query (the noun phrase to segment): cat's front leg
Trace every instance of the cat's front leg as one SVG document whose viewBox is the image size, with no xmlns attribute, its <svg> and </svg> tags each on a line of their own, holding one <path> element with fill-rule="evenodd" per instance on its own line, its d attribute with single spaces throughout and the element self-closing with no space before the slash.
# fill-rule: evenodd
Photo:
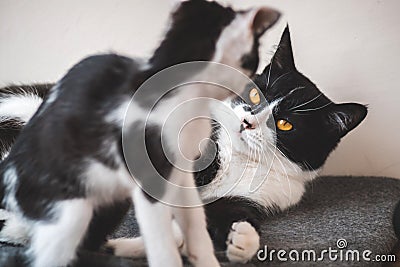
<svg viewBox="0 0 400 267">
<path fill-rule="evenodd" d="M 208 224 L 208 230 L 217 249 L 225 251 L 227 256 L 230 261 L 243 263 L 252 259 L 259 249 L 260 235 L 259 229 L 267 213 L 265 208 L 249 199 L 241 197 L 223 197 L 205 206 Z"/>
<path fill-rule="evenodd" d="M 141 258 L 146 256 L 144 241 L 142 235 L 134 238 L 121 238 L 108 240 L 105 245 L 105 249 L 112 254 L 116 256 L 132 258 Z M 184 244 L 182 232 L 177 223 L 173 219 L 172 223 L 173 235 L 177 246 L 181 253 L 184 254 L 183 248 Z"/>
<path fill-rule="evenodd" d="M 260 245 L 260 235 L 256 230 L 249 222 L 245 221 L 238 222 L 234 222 L 231 227 L 230 233 L 228 234 L 227 241 L 227 247 L 226 254 L 228 259 L 232 262 L 246 263 L 252 259 L 259 249 Z"/>
</svg>

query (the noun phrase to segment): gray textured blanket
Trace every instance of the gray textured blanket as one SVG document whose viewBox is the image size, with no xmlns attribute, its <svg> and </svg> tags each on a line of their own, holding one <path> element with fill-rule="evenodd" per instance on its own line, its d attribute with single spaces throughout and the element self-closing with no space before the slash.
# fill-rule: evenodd
<svg viewBox="0 0 400 267">
<path fill-rule="evenodd" d="M 389 254 L 396 241 L 392 226 L 392 215 L 395 204 L 400 198 L 400 180 L 388 178 L 364 177 L 320 177 L 309 185 L 308 191 L 299 205 L 279 214 L 272 215 L 264 223 L 261 241 L 262 247 L 267 246 L 261 254 L 250 263 L 243 265 L 235 265 L 227 263 L 222 252 L 217 254 L 224 266 L 357 266 L 379 266 L 383 264 L 376 261 L 376 255 Z M 99 253 L 93 254 L 85 253 L 77 265 L 82 266 L 146 266 L 146 260 L 133 260 L 114 257 Z M 0 244 L 0 266 L 21 266 L 18 260 L 18 256 L 24 248 L 7 246 L 7 244 Z M 132 236 L 139 234 L 133 211 L 131 211 L 124 222 L 113 237 Z M 287 261 L 278 260 L 277 252 L 272 254 L 273 263 L 265 259 L 266 252 L 270 254 L 272 250 L 284 250 L 285 254 L 281 253 L 281 259 L 287 259 Z M 364 253 L 370 261 L 364 261 L 362 253 Z M 359 261 L 357 261 L 357 251 L 359 255 Z"/>
</svg>

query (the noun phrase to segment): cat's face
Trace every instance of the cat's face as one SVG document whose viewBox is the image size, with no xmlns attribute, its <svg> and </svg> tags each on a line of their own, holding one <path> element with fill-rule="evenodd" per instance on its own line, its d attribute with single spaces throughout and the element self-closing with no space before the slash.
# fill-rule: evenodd
<svg viewBox="0 0 400 267">
<path fill-rule="evenodd" d="M 261 91 L 250 87 L 245 90 L 241 99 L 237 98 L 227 103 L 227 110 L 221 108 L 214 110 L 214 116 L 226 129 L 230 137 L 233 150 L 240 153 L 245 153 L 253 155 L 260 155 L 260 151 L 265 151 L 266 160 L 271 160 L 270 155 L 274 153 L 295 164 L 303 170 L 316 170 L 321 167 L 330 153 L 337 145 L 341 138 L 358 125 L 365 117 L 367 113 L 366 107 L 357 103 L 336 104 L 331 101 L 306 77 L 296 70 L 294 63 L 289 31 L 287 27 L 282 36 L 278 49 L 270 63 L 262 73 L 255 78 L 255 82 Z M 229 116 L 228 108 L 234 111 Z"/>
</svg>

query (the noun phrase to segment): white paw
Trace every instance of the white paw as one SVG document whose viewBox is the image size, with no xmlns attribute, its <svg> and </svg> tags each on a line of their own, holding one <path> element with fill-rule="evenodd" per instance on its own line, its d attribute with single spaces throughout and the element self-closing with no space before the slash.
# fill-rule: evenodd
<svg viewBox="0 0 400 267">
<path fill-rule="evenodd" d="M 228 258 L 231 262 L 245 263 L 252 259 L 259 249 L 260 245 L 259 236 L 254 227 L 250 223 L 246 222 L 236 222 L 232 224 L 230 233 L 229 233 L 227 241 L 227 249 L 226 254 Z"/>
<path fill-rule="evenodd" d="M 104 247 L 110 248 L 115 256 L 134 258 L 138 258 L 145 257 L 146 253 L 145 246 L 143 238 L 141 236 L 134 238 L 124 238 L 114 239 L 108 240 Z M 177 223 L 173 220 L 173 233 L 176 244 L 182 254 L 186 248 L 184 245 L 183 236 L 181 231 Z"/>
<path fill-rule="evenodd" d="M 0 231 L 0 241 L 3 242 L 18 245 L 27 245 L 30 240 L 29 236 L 30 228 L 23 220 L 16 216 L 12 213 L 2 209 L 0 209 L 0 220 L 4 221 L 4 224 Z"/>
</svg>

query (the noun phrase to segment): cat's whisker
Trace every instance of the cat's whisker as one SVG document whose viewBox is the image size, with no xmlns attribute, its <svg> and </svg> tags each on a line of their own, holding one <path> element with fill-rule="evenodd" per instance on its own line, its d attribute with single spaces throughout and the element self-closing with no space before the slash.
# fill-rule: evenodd
<svg viewBox="0 0 400 267">
<path fill-rule="evenodd" d="M 293 110 L 293 113 L 302 112 L 314 111 L 322 109 L 334 103 L 331 102 L 329 103 L 328 103 L 320 107 L 311 109 L 297 110 Z"/>
<path fill-rule="evenodd" d="M 287 72 L 281 75 L 276 79 L 274 81 L 271 85 L 270 88 L 272 88 L 276 83 L 277 82 L 281 79 L 287 75 L 291 73 L 291 71 Z"/>
<path fill-rule="evenodd" d="M 267 80 L 266 87 L 267 89 L 270 81 L 271 71 L 273 64 L 274 58 L 276 57 L 272 57 L 271 61 L 268 75 Z M 279 49 L 279 45 L 278 48 L 276 49 Z"/>
<path fill-rule="evenodd" d="M 281 156 L 288 162 L 290 167 L 291 167 L 291 170 L 295 172 L 297 174 L 301 173 L 300 172 L 299 168 L 289 159 L 285 155 L 276 145 L 275 148 L 279 153 L 280 155 Z M 269 142 L 270 145 L 274 146 L 275 145 Z M 276 153 L 273 153 L 275 154 L 273 155 L 277 157 Z"/>
<path fill-rule="evenodd" d="M 289 95 L 290 95 L 296 91 L 301 89 L 305 89 L 307 87 L 305 86 L 299 86 L 291 90 L 288 94 L 288 95 L 285 96 L 285 97 Z"/>
<path fill-rule="evenodd" d="M 306 105 L 310 103 L 311 103 L 317 99 L 321 96 L 322 96 L 322 93 L 318 94 L 317 96 L 310 100 L 306 102 L 296 106 L 290 109 L 290 111 L 294 110 L 298 108 Z"/>
<path fill-rule="evenodd" d="M 279 185 L 281 185 L 281 189 L 283 193 L 290 203 L 291 196 L 292 194 L 292 190 L 290 181 L 289 176 L 283 163 L 275 153 L 275 151 L 272 151 L 272 149 L 268 147 L 267 147 L 273 154 L 276 158 L 281 166 L 284 172 L 286 180 L 287 180 L 289 190 L 289 194 L 287 194 L 285 188 L 284 188 L 282 183 Z"/>
<path fill-rule="evenodd" d="M 290 96 L 290 95 L 298 90 L 307 88 L 304 86 L 300 86 L 298 87 L 297 87 L 291 90 L 288 94 L 281 98 L 283 99 L 279 100 L 282 101 L 286 98 Z"/>
</svg>

